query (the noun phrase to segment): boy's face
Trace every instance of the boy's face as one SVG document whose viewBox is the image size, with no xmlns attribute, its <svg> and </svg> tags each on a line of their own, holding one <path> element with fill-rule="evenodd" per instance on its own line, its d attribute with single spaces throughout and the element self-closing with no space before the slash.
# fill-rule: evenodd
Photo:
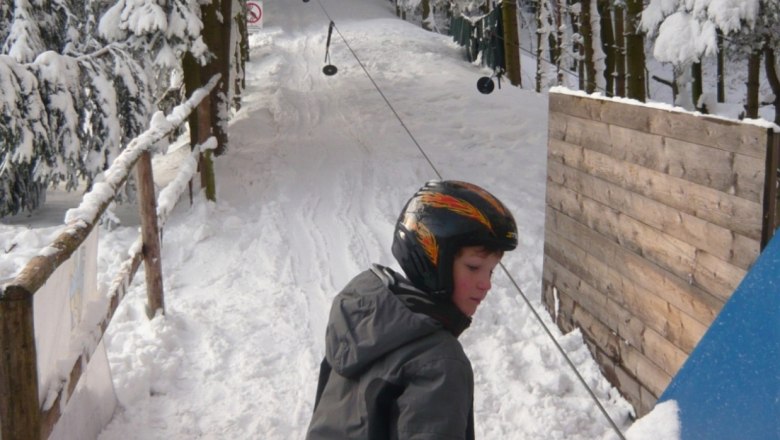
<svg viewBox="0 0 780 440">
<path fill-rule="evenodd" d="M 488 252 L 481 246 L 468 246 L 463 248 L 455 255 L 453 266 L 453 282 L 454 286 L 452 300 L 459 310 L 468 316 L 472 316 L 486 296 L 491 286 L 491 277 L 494 270 L 502 258 L 502 252 Z"/>
</svg>

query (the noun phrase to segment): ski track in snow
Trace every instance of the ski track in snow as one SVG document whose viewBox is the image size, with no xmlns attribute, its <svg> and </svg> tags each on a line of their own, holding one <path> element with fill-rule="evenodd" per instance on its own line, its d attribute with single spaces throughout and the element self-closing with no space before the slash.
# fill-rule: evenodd
<svg viewBox="0 0 780 440">
<path fill-rule="evenodd" d="M 246 102 L 230 124 L 231 144 L 227 154 L 216 161 L 218 204 L 197 200 L 193 207 L 180 203 L 165 230 L 163 249 L 167 315 L 148 322 L 143 315 L 144 295 L 139 280 L 121 307 L 106 338 L 117 391 L 123 406 L 100 439 L 155 438 L 237 438 L 290 439 L 303 438 L 311 412 L 330 301 L 346 282 L 373 262 L 395 266 L 390 250 L 394 221 L 404 202 L 424 181 L 436 176 L 334 30 L 330 59 L 340 70 L 335 77 L 322 76 L 327 21 L 317 5 L 284 5 L 286 22 L 268 26 L 250 39 L 252 50 L 247 79 Z M 460 52 L 447 36 L 436 37 L 392 18 L 387 2 L 385 19 L 336 23 L 444 177 L 474 181 L 494 191 L 517 215 L 521 246 L 503 260 L 538 309 L 543 247 L 546 125 L 546 98 L 521 90 L 486 97 L 476 93 L 473 82 L 484 72 L 460 60 Z M 614 435 L 502 272 L 496 274 L 492 293 L 461 340 L 475 367 L 477 435 L 485 439 L 566 438 L 612 439 Z M 592 376 L 600 376 L 578 334 L 560 335 L 554 327 L 558 339 Z M 591 384 L 623 424 L 627 408 L 600 379 Z M 355 17 L 374 17 L 380 2 L 353 3 L 334 0 L 326 4 L 349 5 Z M 482 128 L 469 115 L 477 106 L 498 123 Z M 447 63 L 439 75 L 430 75 L 430 62 Z"/>
</svg>

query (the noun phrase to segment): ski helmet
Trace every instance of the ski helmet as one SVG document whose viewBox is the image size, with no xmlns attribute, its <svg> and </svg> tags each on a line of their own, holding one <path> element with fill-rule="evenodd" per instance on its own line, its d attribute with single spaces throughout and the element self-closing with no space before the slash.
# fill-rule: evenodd
<svg viewBox="0 0 780 440">
<path fill-rule="evenodd" d="M 497 198 L 484 189 L 474 184 L 458 181 L 443 181 L 431 180 L 419 189 L 404 207 L 397 221 L 392 244 L 392 253 L 411 282 L 416 286 L 428 292 L 438 299 L 450 298 L 453 287 L 452 269 L 455 253 L 464 246 L 484 246 L 491 250 L 508 251 L 517 247 L 517 227 L 512 214 Z"/>
</svg>

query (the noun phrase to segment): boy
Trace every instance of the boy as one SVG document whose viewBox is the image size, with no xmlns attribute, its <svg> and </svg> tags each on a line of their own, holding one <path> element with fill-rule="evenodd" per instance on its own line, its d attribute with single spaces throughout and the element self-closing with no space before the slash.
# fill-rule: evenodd
<svg viewBox="0 0 780 440">
<path fill-rule="evenodd" d="M 394 233 L 392 251 L 406 277 L 378 264 L 355 277 L 334 299 L 326 332 L 326 355 L 321 365 L 313 416 L 306 436 L 306 440 L 385 439 L 434 440 L 474 438 L 473 409 L 473 374 L 471 365 L 457 338 L 470 324 L 471 318 L 491 287 L 491 275 L 505 252 L 517 246 L 517 229 L 512 215 L 501 202 L 485 190 L 473 184 L 455 181 L 429 181 L 409 200 L 400 215 Z"/>
</svg>

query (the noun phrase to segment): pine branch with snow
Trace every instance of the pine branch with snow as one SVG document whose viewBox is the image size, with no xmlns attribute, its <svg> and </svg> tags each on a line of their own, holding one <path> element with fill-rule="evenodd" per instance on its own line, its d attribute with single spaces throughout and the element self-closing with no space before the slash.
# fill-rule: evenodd
<svg viewBox="0 0 780 440">
<path fill-rule="evenodd" d="M 0 5 L 0 89 L 0 104 L 4 117 L 0 147 L 0 196 L 0 217 L 35 208 L 42 199 L 47 186 L 63 184 L 68 191 L 90 182 L 116 157 L 127 142 L 144 130 L 153 110 L 154 97 L 168 88 L 171 75 L 181 68 L 181 59 L 187 51 L 205 62 L 207 50 L 201 38 L 200 6 L 197 0 L 166 2 L 161 5 L 153 0 L 120 0 L 115 3 L 104 0 L 19 0 Z"/>
</svg>

